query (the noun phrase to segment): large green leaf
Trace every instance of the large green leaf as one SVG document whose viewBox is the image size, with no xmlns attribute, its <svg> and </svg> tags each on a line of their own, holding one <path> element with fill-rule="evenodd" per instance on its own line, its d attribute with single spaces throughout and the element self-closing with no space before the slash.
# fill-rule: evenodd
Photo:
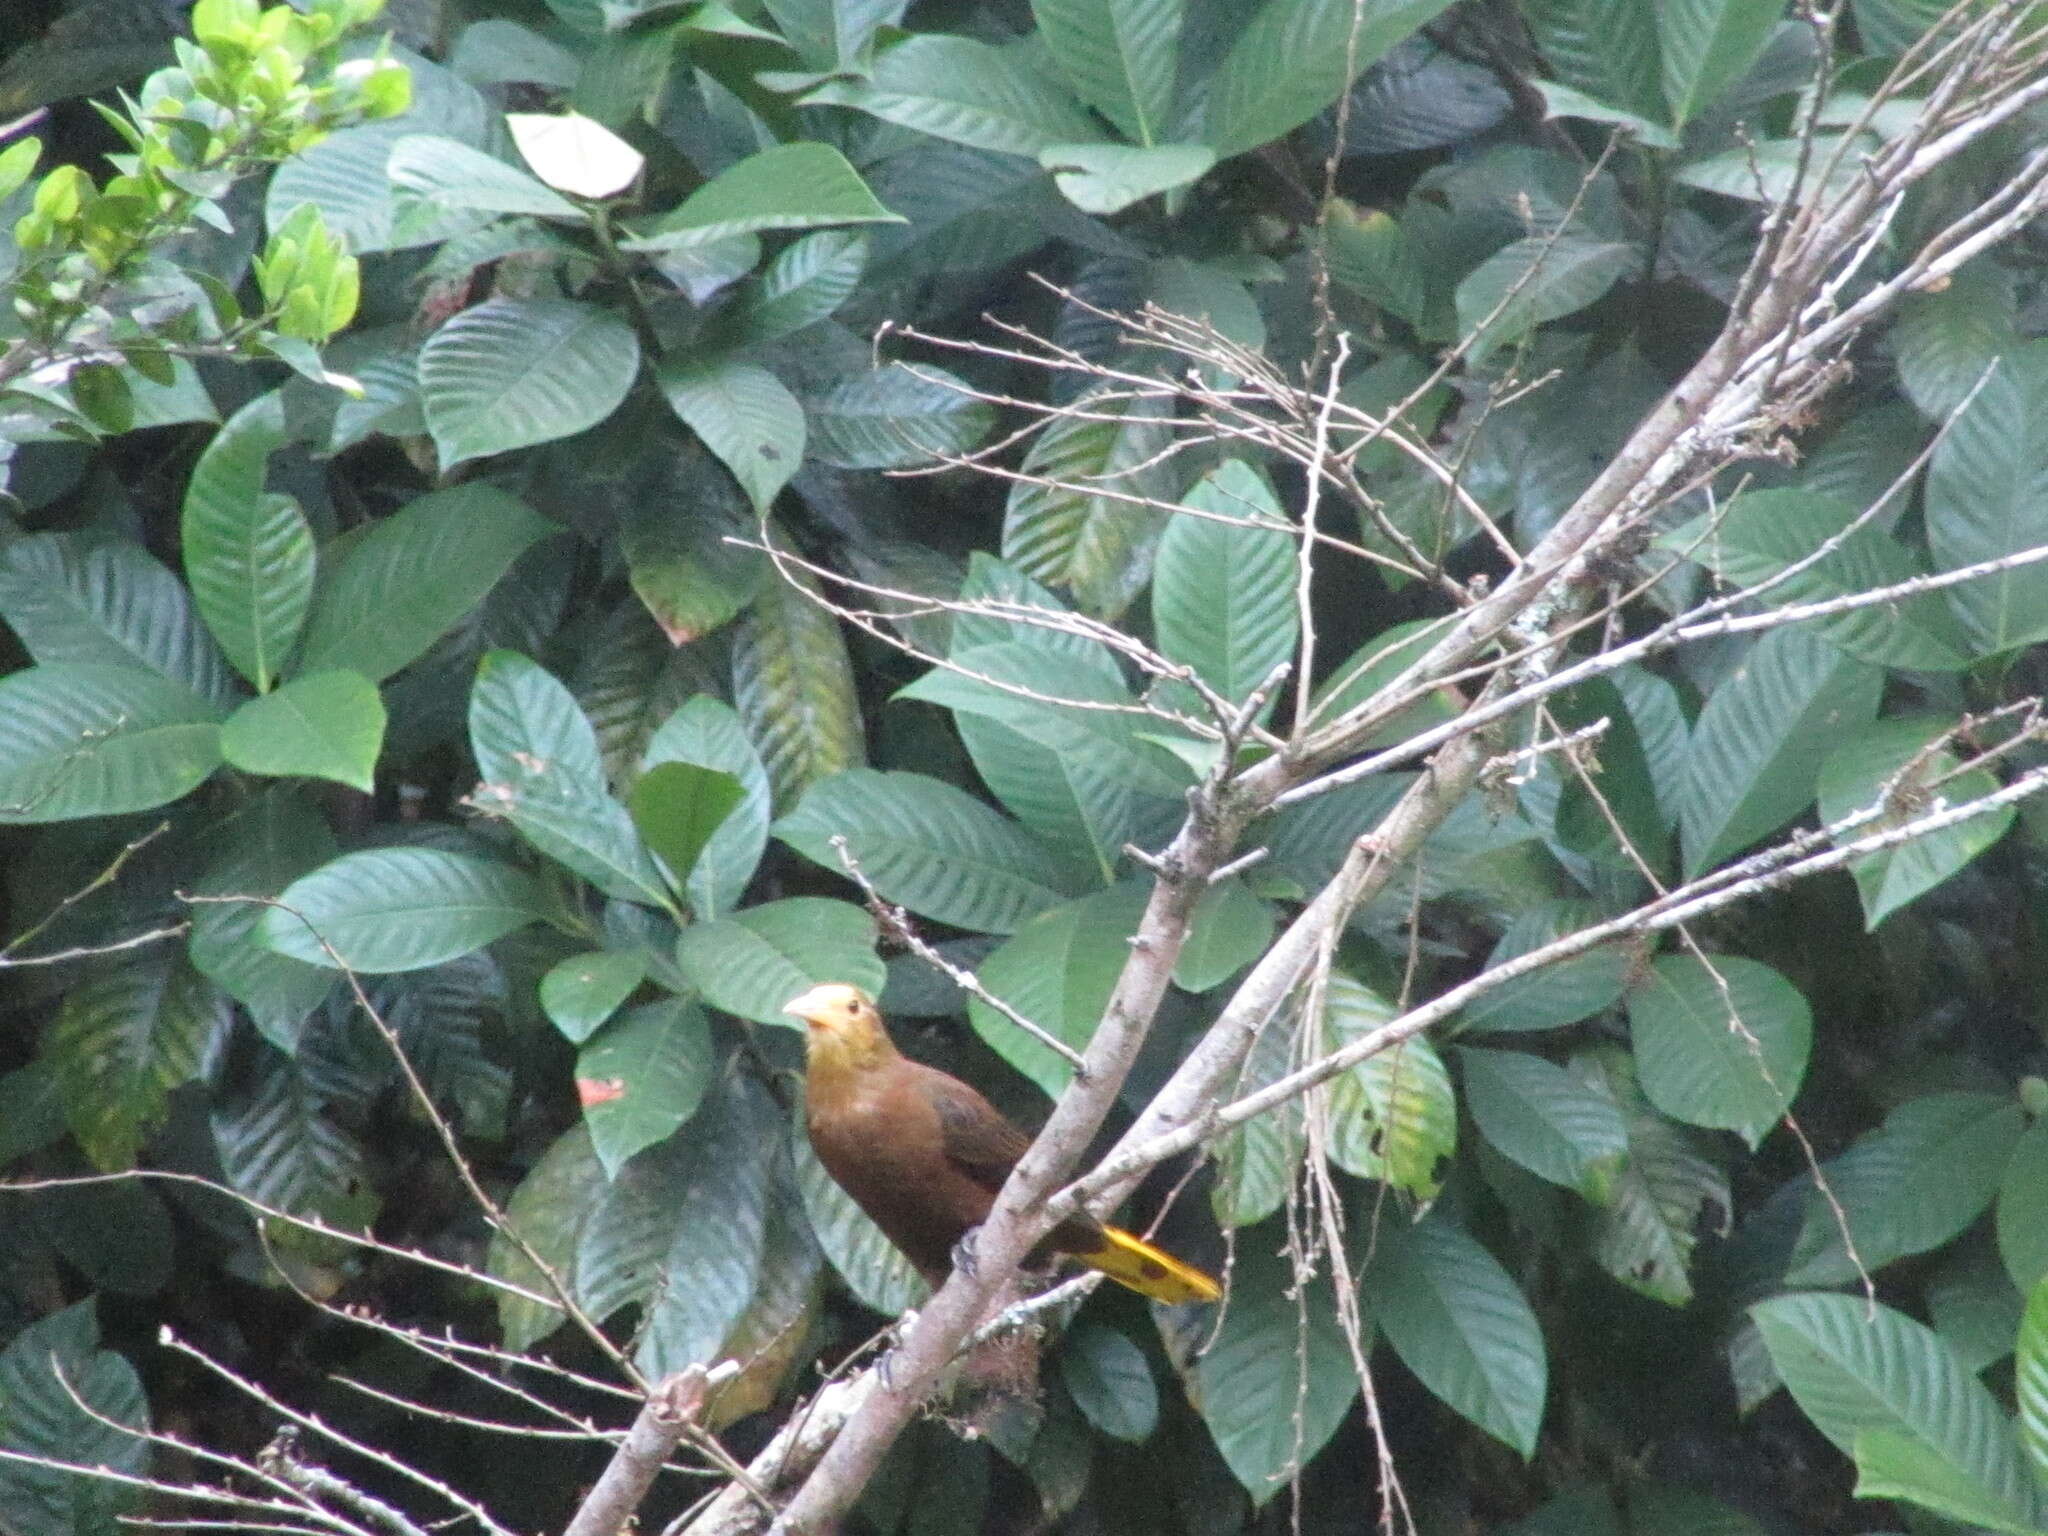
<svg viewBox="0 0 2048 1536">
<path fill-rule="evenodd" d="M 1512 344 L 1546 322 L 1578 312 L 1599 300 L 1612 286 L 1641 262 L 1642 254 L 1630 244 L 1567 235 L 1557 239 L 1535 235 L 1511 243 L 1489 257 L 1457 285 L 1455 304 L 1460 335 L 1473 338 L 1471 350 L 1475 362 L 1496 348 Z"/>
<path fill-rule="evenodd" d="M 1594 1205 L 1606 1204 L 1612 1197 L 1615 1179 L 1628 1154 L 1627 1130 L 1613 1098 L 1597 1085 L 1533 1054 L 1466 1047 L 1457 1052 L 1463 1067 L 1464 1100 L 1478 1128 L 1495 1149 L 1539 1177 L 1577 1191 Z"/>
<path fill-rule="evenodd" d="M 1981 1497 L 1983 1510 L 2006 1522 L 2005 1529 L 2033 1530 L 2042 1515 L 2043 1497 L 2024 1462 L 2010 1422 L 1988 1390 L 1962 1367 L 1929 1328 L 1889 1308 L 1849 1295 L 1803 1294 L 1773 1298 L 1749 1309 L 1773 1361 L 1797 1403 L 1823 1434 L 1861 1463 L 1867 1436 L 1877 1435 L 1889 1470 L 1949 1480 Z M 1915 1480 L 1892 1478 L 1894 1495 Z M 1898 1454 L 1902 1447 L 1916 1453 L 1909 1459 Z"/>
<path fill-rule="evenodd" d="M 1302 1100 L 1291 1100 L 1254 1117 L 1226 1133 L 1216 1145 L 1217 1176 L 1210 1203 L 1218 1222 L 1226 1227 L 1245 1227 L 1263 1221 L 1283 1207 L 1302 1172 L 1306 1151 L 1306 1119 Z M 1300 1027 L 1293 1016 L 1277 1018 L 1259 1032 L 1229 1089 L 1233 1097 L 1255 1092 L 1281 1079 L 1297 1064 L 1296 1039 Z"/>
<path fill-rule="evenodd" d="M 734 701 L 767 771 L 778 807 L 791 808 L 811 785 L 865 760 L 865 739 L 851 665 L 837 621 L 819 604 L 817 583 L 806 573 L 792 569 L 787 578 L 770 578 L 736 631 L 732 656 Z"/>
<path fill-rule="evenodd" d="M 376 1197 L 367 1184 L 365 1160 L 359 1142 L 325 1113 L 329 1106 L 305 1066 L 273 1050 L 260 1050 L 232 1091 L 217 1098 L 210 1117 L 215 1149 L 229 1185 L 249 1197 L 287 1211 L 340 1224 L 359 1225 L 374 1215 Z"/>
<path fill-rule="evenodd" d="M 665 484 L 675 489 L 670 495 L 634 495 L 621 510 L 618 539 L 634 591 L 671 644 L 680 647 L 725 625 L 744 610 L 773 575 L 760 551 L 745 546 L 759 542 L 759 519 L 738 484 L 714 465 L 710 452 L 693 443 L 675 458 Z"/>
<path fill-rule="evenodd" d="M 1073 414 L 1058 416 L 1036 437 L 1022 467 L 1026 477 L 1011 486 L 1002 539 L 1003 557 L 1037 580 L 1070 590 L 1078 607 L 1105 619 L 1121 614 L 1145 583 L 1165 517 L 1156 507 L 1171 497 L 1175 488 L 1164 453 L 1169 441 L 1156 403 L 1144 400 L 1122 405 L 1100 392 L 1082 397 Z"/>
<path fill-rule="evenodd" d="M 1628 1011 L 1638 1073 L 1645 1095 L 1662 1111 L 1690 1124 L 1736 1131 L 1754 1148 L 1787 1111 L 1804 1078 L 1812 1037 L 1812 1011 L 1798 989 L 1771 967 L 1739 956 L 1678 954 L 1659 957 L 1647 978 L 1629 992 Z"/>
<path fill-rule="evenodd" d="M 195 888 L 196 901 L 191 904 L 188 950 L 193 966 L 240 1002 L 264 1037 L 287 1054 L 294 1053 L 306 1017 L 335 986 L 334 972 L 274 952 L 262 944 L 256 932 L 266 910 L 263 899 L 278 896 L 292 881 L 333 859 L 339 850 L 325 820 L 296 787 L 277 786 L 219 826 L 218 849 Z"/>
<path fill-rule="evenodd" d="M 1533 1455 L 1545 1403 L 1548 1363 L 1542 1335 L 1527 1301 L 1494 1256 L 1438 1208 L 1411 1226 L 1390 1213 L 1383 1215 L 1373 1239 L 1371 1263 L 1360 1283 L 1362 1299 L 1397 1354 L 1433 1394 L 1462 1416 L 1528 1458 Z"/>
<path fill-rule="evenodd" d="M 1801 490 L 1753 491 L 1735 498 L 1710 522 L 1697 522 L 1666 536 L 1661 542 L 1708 567 L 1727 584 L 1759 587 L 1842 533 L 1860 509 L 1838 499 Z M 1814 629 L 1847 653 L 1878 665 L 1933 671 L 1957 671 L 1968 663 L 1966 642 L 1939 593 L 1922 593 L 1812 621 Z M 1818 561 L 1762 592 L 1758 600 L 1772 607 L 1822 602 L 1899 585 L 1925 574 L 1920 562 L 1875 520 L 1862 526 Z"/>
<path fill-rule="evenodd" d="M 691 910 L 698 919 L 714 918 L 737 904 L 757 868 L 768 837 L 771 795 L 767 773 L 734 709 L 715 697 L 701 693 L 680 707 L 654 731 L 645 748 L 643 771 L 670 763 L 690 764 L 733 776 L 743 789 L 740 801 L 719 824 L 693 867 L 683 873 Z"/>
<path fill-rule="evenodd" d="M 880 203 L 845 157 L 827 143 L 802 142 L 773 146 L 736 163 L 693 193 L 677 208 L 639 227 L 633 237 L 622 242 L 627 249 L 657 251 L 699 246 L 750 233 L 853 223 L 900 223 L 904 221 Z"/>
<path fill-rule="evenodd" d="M 1176 57 L 1185 13 L 1185 0 L 1033 0 L 1032 10 L 1043 39 L 1054 60 L 1081 98 L 1115 125 L 1123 135 L 1141 145 L 1152 146 L 1168 135 L 1176 72 Z"/>
<path fill-rule="evenodd" d="M 1759 58 L 1784 12 L 1773 0 L 1668 0 L 1657 8 L 1663 84 L 1672 124 L 1682 126 L 1717 99 Z"/>
<path fill-rule="evenodd" d="M 1934 452 L 1926 481 L 1925 514 L 1928 542 L 1937 570 L 1951 570 L 2012 555 L 2042 545 L 2044 537 L 2039 510 L 2048 494 L 2048 446 L 2035 426 L 2048 411 L 2048 341 L 2035 341 L 2006 355 L 1970 405 L 1951 425 Z M 2048 636 L 2048 563 L 2038 563 L 1977 579 L 1950 590 L 1949 602 L 1981 654 L 2005 652 Z"/>
<path fill-rule="evenodd" d="M 863 231 L 823 230 L 793 241 L 769 265 L 741 299 L 730 318 L 731 334 L 749 343 L 767 341 L 804 328 L 831 315 L 854 293 L 869 256 L 869 236 Z"/>
<path fill-rule="evenodd" d="M 682 1132 L 626 1163 L 585 1225 L 578 1242 L 577 1288 L 589 1310 L 603 1318 L 630 1301 L 644 1306 L 635 1363 L 653 1378 L 712 1357 L 749 1303 L 758 1283 L 769 1195 L 775 1115 L 763 1089 L 743 1076 L 727 1079 Z"/>
<path fill-rule="evenodd" d="M 214 701 L 231 701 L 235 692 L 218 648 L 202 626 L 185 587 L 138 544 L 127 540 L 94 539 L 84 535 L 47 533 L 18 538 L 0 550 L 0 612 L 35 662 L 146 670 Z"/>
<path fill-rule="evenodd" d="M 1888 1114 L 1882 1126 L 1860 1137 L 1848 1151 L 1822 1165 L 1832 1200 L 1810 1191 L 1784 1279 L 1789 1286 L 1842 1285 L 1900 1258 L 1938 1248 L 1969 1226 L 1991 1203 L 2022 1130 L 2022 1112 L 2008 1097 L 1952 1091 L 1911 1098 Z M 1856 1246 L 1854 1260 L 1846 1251 L 1838 1223 L 1845 1217 Z"/>
<path fill-rule="evenodd" d="M 1959 721 L 1934 715 L 1876 721 L 1839 743 L 1820 769 L 1819 788 L 1820 815 L 1831 824 L 1870 807 L 1896 776 L 1891 812 L 1856 827 L 1847 837 L 1860 838 L 1910 822 L 1936 793 L 1953 805 L 1976 799 L 1995 791 L 1999 780 L 1986 768 L 1957 773 L 1958 761 L 1949 750 L 1921 754 L 1934 739 L 1956 728 Z M 1949 878 L 2004 836 L 2016 820 L 2017 810 L 2008 806 L 1860 858 L 1852 866 L 1868 929 L 1875 929 L 1888 915 Z M 1913 770 L 1899 777 L 1910 762 Z"/>
<path fill-rule="evenodd" d="M 202 1059 L 229 1022 L 224 996 L 174 952 L 142 952 L 102 966 L 68 991 L 47 1036 L 43 1053 L 53 1066 L 73 1136 L 98 1168 L 115 1169 L 132 1167 L 145 1138 L 166 1116 L 171 1091 L 199 1074 Z"/>
<path fill-rule="evenodd" d="M 1246 152 L 1290 132 L 1325 109 L 1350 85 L 1352 77 L 1447 8 L 1450 0 L 1373 0 L 1361 8 L 1351 0 L 1267 0 L 1238 37 L 1209 83 L 1205 126 L 1201 136 L 1222 158 Z"/>
<path fill-rule="evenodd" d="M 639 368 L 640 345 L 629 323 L 608 309 L 565 299 L 499 297 L 459 313 L 430 337 L 419 355 L 421 403 L 445 472 L 468 460 L 569 436 L 605 419 L 623 400 Z"/>
<path fill-rule="evenodd" d="M 1693 734 L 1687 797 L 1681 807 L 1680 833 L 1688 873 L 1709 868 L 1783 825 L 1813 802 L 1819 767 L 1836 742 L 1874 717 L 1883 674 L 1798 627 L 1768 632 L 1708 699 Z"/>
<path fill-rule="evenodd" d="M 296 500 L 264 491 L 267 458 L 286 438 L 283 394 L 273 391 L 257 397 L 223 424 L 193 467 L 182 509 L 181 538 L 183 561 L 194 604 L 231 664 L 260 692 L 267 692 L 290 658 L 310 607 L 315 577 L 315 547 L 312 531 Z"/>
<path fill-rule="evenodd" d="M 530 659 L 511 651 L 492 651 L 480 665 L 469 703 L 470 743 L 482 780 L 471 797 L 483 811 L 504 816 L 537 848 L 613 896 L 659 906 L 669 905 L 663 882 L 626 809 L 608 792 L 594 732 L 568 689 Z"/>
<path fill-rule="evenodd" d="M 1050 173 L 1063 196 L 1084 212 L 1100 215 L 1117 213 L 1156 194 L 1184 187 L 1200 179 L 1215 163 L 1215 152 L 1205 145 L 1167 144 L 1151 147 L 1092 143 L 1051 145 L 1039 152 L 1038 160 Z"/>
<path fill-rule="evenodd" d="M 1291 659 L 1300 633 L 1296 589 L 1299 565 L 1295 540 L 1270 488 L 1250 466 L 1234 458 L 1204 477 L 1183 500 L 1192 511 L 1176 513 L 1167 526 L 1154 561 L 1152 604 L 1158 645 L 1170 659 L 1190 665 L 1203 680 L 1230 701 L 1242 702 L 1278 665 Z"/>
<path fill-rule="evenodd" d="M 541 979 L 537 991 L 540 1007 L 557 1029 L 572 1043 L 582 1044 L 615 1013 L 646 977 L 649 961 L 644 952 L 631 950 L 605 950 L 573 955 L 555 964 Z"/>
<path fill-rule="evenodd" d="M 527 1174 L 504 1207 L 507 1223 L 565 1283 L 571 1282 L 579 1235 L 604 1187 L 606 1176 L 593 1148 L 588 1127 L 580 1123 L 561 1135 Z M 560 1325 L 566 1314 L 558 1307 L 501 1291 L 494 1293 L 506 1346 L 517 1351 L 529 1348 Z M 487 1268 L 491 1275 L 543 1296 L 553 1295 L 546 1278 L 503 1232 L 493 1235 Z"/>
<path fill-rule="evenodd" d="M 825 898 L 797 897 L 750 907 L 733 916 L 694 924 L 683 930 L 676 944 L 676 962 L 682 973 L 713 1007 L 757 1023 L 799 1027 L 782 1006 L 817 983 L 850 983 L 878 996 L 886 980 L 886 968 L 874 953 L 875 925 L 866 910 L 850 903 Z"/>
<path fill-rule="evenodd" d="M 574 1071 L 592 1146 L 608 1177 L 616 1177 L 628 1158 L 674 1133 L 696 1110 L 710 1082 L 714 1065 L 710 1033 L 702 1011 L 686 999 L 671 998 L 630 1009 L 607 1025 L 580 1051 Z"/>
<path fill-rule="evenodd" d="M 812 786 L 794 812 L 777 822 L 774 834 L 829 871 L 844 874 L 845 868 L 831 839 L 844 836 L 850 854 L 884 898 L 932 920 L 982 932 L 1012 933 L 1028 920 L 1086 889 L 1071 869 L 1022 828 L 958 788 L 924 775 L 850 769 Z"/>
<path fill-rule="evenodd" d="M 1612 681 L 1598 677 L 1552 697 L 1548 706 L 1554 724 L 1562 733 L 1606 723 L 1594 751 L 1597 771 L 1586 776 L 1557 769 L 1562 782 L 1553 822 L 1553 835 L 1561 846 L 1601 865 L 1634 872 L 1642 861 L 1660 869 L 1666 865 L 1672 827 L 1658 799 L 1654 774 L 1632 711 Z"/>
<path fill-rule="evenodd" d="M 298 665 L 303 672 L 345 666 L 379 682 L 425 653 L 437 638 L 473 609 L 523 551 L 556 528 L 513 497 L 493 487 L 474 482 L 428 494 L 373 525 L 351 542 L 317 589 Z"/>
<path fill-rule="evenodd" d="M 1897 360 L 1901 390 L 1923 415 L 1936 422 L 1944 421 L 1965 399 L 1999 357 L 2024 345 L 2017 332 L 2013 273 L 1988 259 L 1967 262 L 1939 286 L 1905 295 L 1886 339 Z"/>
<path fill-rule="evenodd" d="M 1531 0 L 1522 12 L 1536 45 L 1558 80 L 1599 102 L 1656 122 L 1666 120 L 1661 84 L 1656 12 L 1634 0 Z"/>
<path fill-rule="evenodd" d="M 1605 1010 L 1621 998 L 1628 974 L 1628 956 L 1617 946 L 1604 946 L 1513 978 L 1474 1000 L 1460 1015 L 1465 1031 L 1491 1033 L 1545 1031 L 1574 1024 Z M 1534 903 L 1515 915 L 1488 958 L 1489 968 L 1531 952 L 1597 921 L 1600 915 L 1585 902 L 1551 901 Z"/>
<path fill-rule="evenodd" d="M 279 953 L 314 964 L 378 974 L 422 969 L 470 953 L 547 914 L 542 892 L 531 878 L 512 867 L 444 849 L 393 847 L 349 853 L 288 885 L 261 923 L 263 941 Z"/>
<path fill-rule="evenodd" d="M 1241 1239 L 1233 1276 L 1231 1301 L 1214 1336 L 1194 1369 L 1189 1392 L 1230 1469 L 1256 1502 L 1263 1503 L 1285 1486 L 1327 1442 L 1349 1410 L 1358 1388 L 1349 1348 L 1337 1320 L 1335 1301 L 1326 1277 L 1298 1290 L 1286 1260 L 1272 1252 L 1281 1234 L 1265 1227 Z"/>
<path fill-rule="evenodd" d="M 245 772 L 276 777 L 299 776 L 327 778 L 370 794 L 386 725 L 386 711 L 375 684 L 350 668 L 303 673 L 260 697 L 244 702 L 220 727 L 220 749 L 227 763 Z"/>
<path fill-rule="evenodd" d="M 1095 141 L 1102 137 L 1090 115 L 1035 53 L 1020 45 L 1003 48 L 969 38 L 932 33 L 909 37 L 880 52 L 866 80 L 834 80 L 814 89 L 803 102 L 852 107 L 893 123 L 963 145 L 1032 157 L 1047 146 Z"/>
<path fill-rule="evenodd" d="M 221 762 L 218 733 L 221 707 L 160 674 L 130 666 L 60 663 L 27 668 L 0 680 L 0 794 L 0 823 L 41 823 L 146 810 L 175 799 L 203 782 Z"/>
<path fill-rule="evenodd" d="M 583 223 L 587 216 L 576 205 L 527 172 L 495 156 L 443 136 L 416 133 L 396 140 L 385 166 L 392 185 L 419 201 L 443 208 L 558 218 Z"/>
<path fill-rule="evenodd" d="M 663 365 L 657 374 L 660 387 L 673 412 L 688 425 L 736 478 L 758 513 L 765 513 L 802 462 L 806 433 L 803 409 L 773 373 L 756 365 L 723 358 L 710 360 L 678 359 Z"/>
<path fill-rule="evenodd" d="M 104 1467 L 132 1477 L 148 1472 L 151 1446 L 136 1433 L 150 1428 L 149 1406 L 137 1373 L 122 1355 L 101 1349 L 93 1297 L 21 1327 L 0 1354 L 0 1447 L 85 1468 Z M 14 1461 L 0 1461 L 0 1522 L 23 1532 L 103 1533 L 120 1529 L 120 1516 L 135 1509 L 142 1494 L 131 1484 Z"/>
<path fill-rule="evenodd" d="M 1262 956 L 1271 942 L 1276 921 L 1271 906 L 1249 890 L 1242 880 L 1233 877 L 1211 885 L 1196 904 L 1173 974 L 1175 985 L 1190 993 L 1203 993 L 1220 986 Z"/>
<path fill-rule="evenodd" d="M 1006 641 L 958 649 L 958 636 L 951 666 L 933 670 L 897 695 L 939 704 L 958 713 L 987 717 L 1099 776 L 1147 795 L 1178 799 L 1193 777 L 1190 769 L 1145 735 L 1152 725 L 1118 676 L 1077 668 L 1069 658 L 1022 641 Z"/>
<path fill-rule="evenodd" d="M 994 420 L 993 407 L 973 397 L 966 384 L 944 370 L 925 363 L 894 362 L 841 379 L 822 395 L 806 401 L 813 457 L 826 464 L 845 469 L 880 469 L 919 466 L 935 456 L 966 453 L 982 441 Z"/>
<path fill-rule="evenodd" d="M 1456 1148 L 1457 1106 L 1445 1066 L 1427 1037 L 1418 1035 L 1365 1059 L 1329 1085 L 1329 1152 L 1333 1161 L 1355 1176 L 1376 1180 L 1428 1203 L 1438 1194 Z M 1392 1020 L 1400 1010 L 1342 972 L 1332 971 L 1326 983 L 1325 1018 L 1331 1048 L 1346 1046 Z"/>
<path fill-rule="evenodd" d="M 1593 1255 L 1607 1272 L 1626 1286 L 1672 1306 L 1682 1306 L 1692 1298 L 1691 1259 L 1701 1233 L 1726 1228 L 1731 1201 L 1727 1176 L 1702 1154 L 1691 1133 L 1653 1113 L 1631 1089 L 1623 1111 L 1628 1140 L 1628 1156 L 1614 1178 L 1612 1199 L 1596 1214 Z M 1574 1065 L 1597 1081 L 1599 1070 L 1584 1062 Z"/>
<path fill-rule="evenodd" d="M 1085 1051 L 1131 951 L 1129 942 L 1148 897 L 1144 886 L 1131 882 L 1045 911 L 1025 922 L 980 968 L 979 976 L 988 991 L 1058 1040 L 1078 1051 Z M 969 1000 L 969 1019 L 978 1034 L 1002 1057 L 1054 1098 L 1072 1079 L 1071 1064 L 979 998 Z"/>
</svg>

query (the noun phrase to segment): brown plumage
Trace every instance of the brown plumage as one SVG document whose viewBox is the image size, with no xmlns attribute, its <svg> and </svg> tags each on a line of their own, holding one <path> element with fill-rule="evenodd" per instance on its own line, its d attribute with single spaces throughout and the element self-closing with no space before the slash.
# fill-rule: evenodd
<svg viewBox="0 0 2048 1536">
<path fill-rule="evenodd" d="M 812 988 L 784 1008 L 807 1023 L 808 1135 L 822 1165 L 935 1288 L 948 1276 L 958 1240 L 986 1218 L 1005 1179 L 1030 1141 L 975 1089 L 946 1073 L 907 1059 L 893 1045 L 871 998 L 854 985 L 828 984 Z M 1172 1303 L 1217 1300 L 1221 1290 L 1209 1276 L 1129 1233 L 1077 1215 L 1056 1226 L 1036 1251 L 1065 1253 L 1144 1295 Z"/>
</svg>

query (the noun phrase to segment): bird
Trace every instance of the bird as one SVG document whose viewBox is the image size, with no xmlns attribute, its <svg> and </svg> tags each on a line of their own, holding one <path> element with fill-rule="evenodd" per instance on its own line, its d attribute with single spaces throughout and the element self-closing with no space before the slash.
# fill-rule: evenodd
<svg viewBox="0 0 2048 1536">
<path fill-rule="evenodd" d="M 873 998 L 856 985 L 826 982 L 785 1003 L 783 1011 L 805 1022 L 807 1039 L 807 1126 L 811 1145 L 824 1168 L 935 1289 L 948 1277 L 960 1245 L 986 1219 L 1005 1180 L 1031 1140 L 971 1086 L 942 1071 L 907 1059 L 891 1040 Z M 1217 1301 L 1222 1290 L 1214 1278 L 1133 1234 L 1076 1213 L 1053 1228 L 1031 1255 L 1037 1261 L 1054 1252 L 1068 1255 L 1138 1293 L 1170 1305 Z"/>
</svg>

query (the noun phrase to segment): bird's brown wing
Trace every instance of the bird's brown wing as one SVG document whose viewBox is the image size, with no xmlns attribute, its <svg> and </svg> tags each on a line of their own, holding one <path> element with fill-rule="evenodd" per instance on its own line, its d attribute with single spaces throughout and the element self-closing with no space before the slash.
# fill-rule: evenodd
<svg viewBox="0 0 2048 1536">
<path fill-rule="evenodd" d="M 1029 1138 L 974 1089 L 951 1076 L 930 1069 L 922 1085 L 938 1117 L 943 1148 L 949 1161 L 994 1196 L 1029 1145 Z"/>
<path fill-rule="evenodd" d="M 938 1115 L 942 1143 L 949 1163 L 986 1190 L 992 1200 L 1030 1144 L 1030 1139 L 973 1088 L 943 1073 L 932 1071 L 926 1092 Z M 1033 1262 L 1042 1261 L 1046 1251 L 1086 1251 L 1100 1244 L 1102 1228 L 1087 1214 L 1075 1214 L 1054 1229 L 1035 1252 Z"/>
</svg>

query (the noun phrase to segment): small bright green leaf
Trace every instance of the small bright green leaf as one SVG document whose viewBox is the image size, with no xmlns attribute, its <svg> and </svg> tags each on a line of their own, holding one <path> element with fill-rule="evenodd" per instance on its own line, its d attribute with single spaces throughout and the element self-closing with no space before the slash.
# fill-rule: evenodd
<svg viewBox="0 0 2048 1536">
<path fill-rule="evenodd" d="M 630 1009 L 604 1026 L 577 1056 L 575 1077 L 593 1147 L 608 1176 L 614 1178 L 631 1156 L 674 1133 L 696 1110 L 712 1078 L 713 1058 L 709 1029 L 701 1010 L 687 1000 L 671 998 Z"/>
<path fill-rule="evenodd" d="M 1330 1158 L 1354 1176 L 1377 1180 L 1427 1203 L 1439 1193 L 1457 1143 L 1457 1107 L 1446 1068 L 1426 1036 L 1416 1035 L 1366 1058 L 1329 1085 Z M 1326 1020 L 1331 1048 L 1351 1044 L 1395 1018 L 1397 1008 L 1341 972 L 1331 972 L 1326 987 Z"/>
<path fill-rule="evenodd" d="M 246 772 L 277 777 L 302 776 L 326 778 L 368 793 L 374 788 L 374 771 L 384 738 L 386 711 L 375 684 L 353 670 L 336 669 L 301 674 L 265 695 L 245 702 L 221 725 L 220 746 L 227 763 Z"/>
<path fill-rule="evenodd" d="M 768 838 L 771 794 L 767 773 L 735 711 L 721 700 L 703 693 L 689 700 L 656 729 L 645 747 L 644 769 L 651 769 L 665 763 L 685 763 L 732 775 L 741 784 L 744 795 L 711 836 L 694 868 L 686 873 L 686 887 L 691 910 L 700 920 L 717 916 L 738 903 L 759 863 Z"/>
<path fill-rule="evenodd" d="M 815 897 L 798 897 L 753 906 L 733 916 L 694 924 L 683 930 L 676 944 L 676 966 L 712 1007 L 756 1023 L 800 1027 L 782 1006 L 813 986 L 827 982 L 852 984 L 878 996 L 886 980 L 886 968 L 875 953 L 875 922 L 864 909 L 847 902 Z"/>
<path fill-rule="evenodd" d="M 543 1012 L 567 1040 L 581 1045 L 602 1026 L 637 988 L 647 973 L 647 957 L 640 952 L 605 950 L 571 956 L 555 964 L 539 981 L 538 996 Z"/>
<path fill-rule="evenodd" d="M 541 892 L 530 877 L 506 865 L 443 849 L 391 847 L 350 853 L 291 883 L 260 924 L 264 942 L 277 952 L 321 966 L 382 974 L 421 969 L 463 956 L 547 914 Z"/>
<path fill-rule="evenodd" d="M 636 780 L 628 800 L 633 822 L 648 848 L 661 858 L 677 883 L 686 880 L 719 828 L 745 798 L 745 790 L 736 775 L 690 763 L 670 761 L 652 766 Z"/>
</svg>

